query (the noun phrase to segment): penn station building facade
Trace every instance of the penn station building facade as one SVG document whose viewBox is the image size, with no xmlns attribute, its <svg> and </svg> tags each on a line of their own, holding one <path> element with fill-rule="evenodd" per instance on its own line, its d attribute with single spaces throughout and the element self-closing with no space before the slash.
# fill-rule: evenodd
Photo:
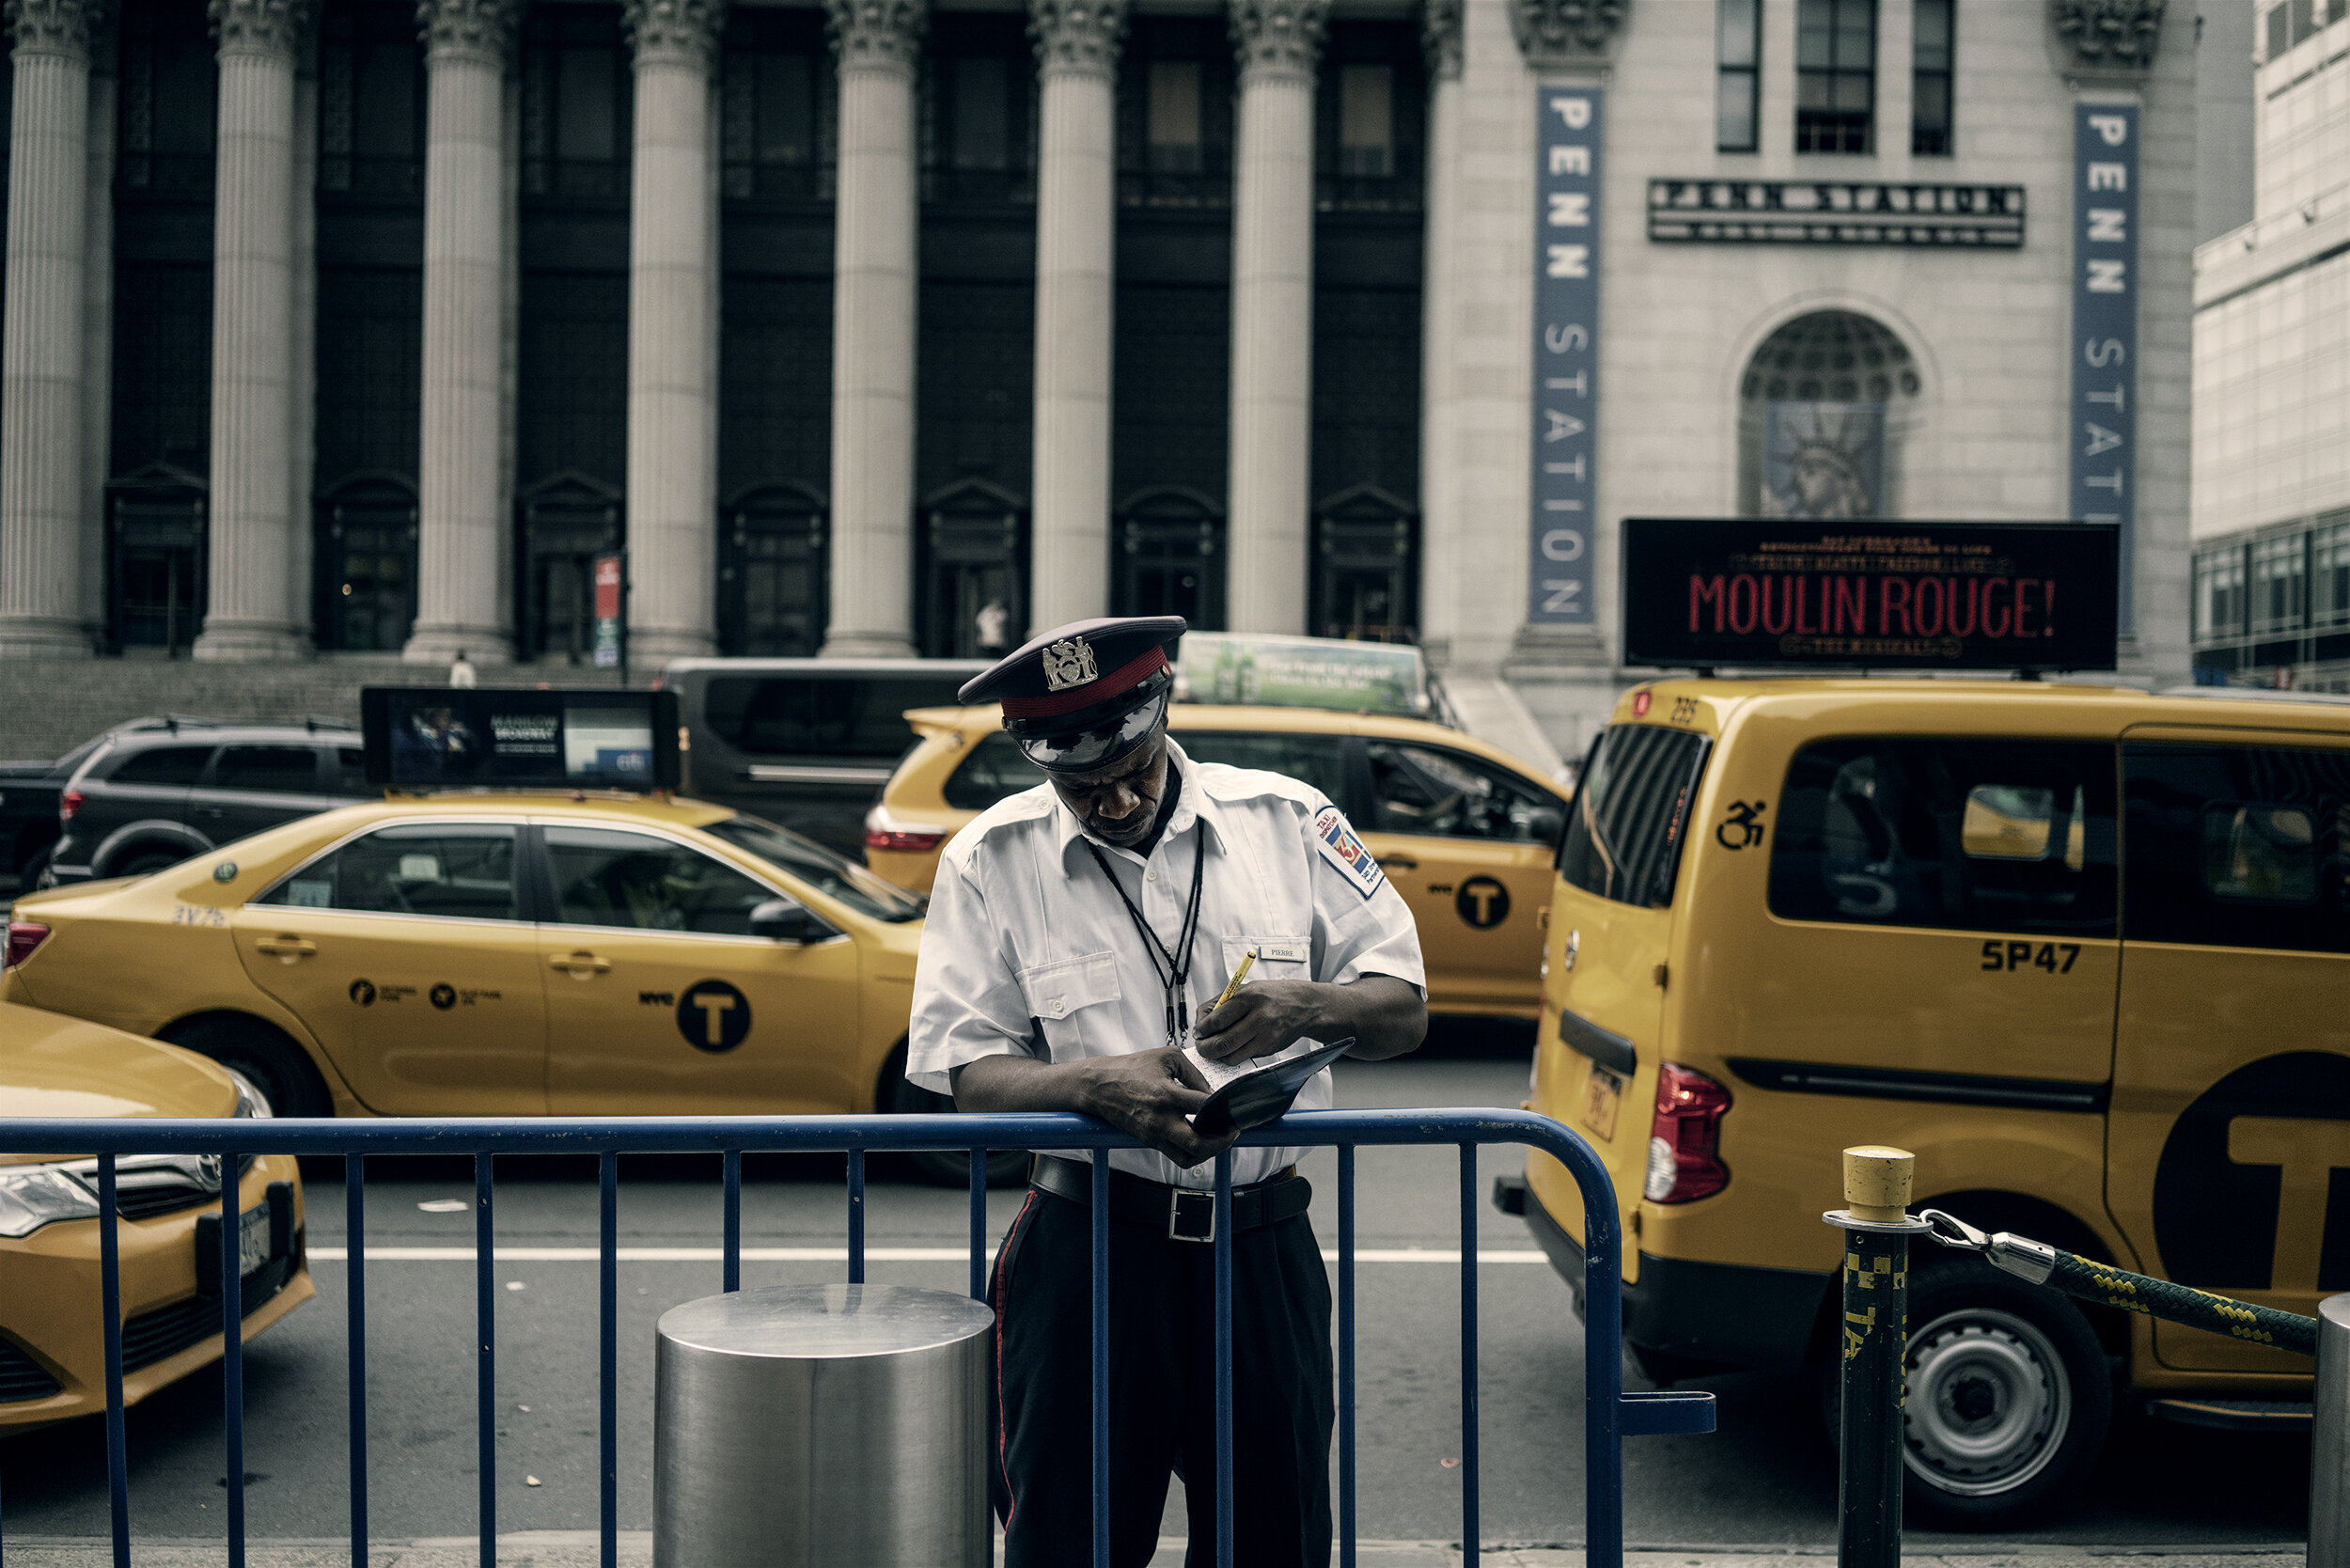
<svg viewBox="0 0 2350 1568">
<path fill-rule="evenodd" d="M 625 547 L 637 667 L 696 653 L 972 656 L 1080 615 L 1179 612 L 1203 627 L 1406 640 L 1426 646 L 1465 706 L 1575 753 L 1622 686 L 1616 541 L 1625 516 L 2105 521 L 2121 531 L 2123 675 L 2165 685 L 2187 678 L 2187 404 L 2196 28 L 2192 7 L 2152 0 L 837 0 L 823 8 L 685 0 L 9 0 L 8 229 L 0 376 L 0 660 L 117 662 L 126 687 L 160 679 L 153 661 L 520 664 L 517 678 L 557 679 L 591 658 L 595 558 Z"/>
</svg>

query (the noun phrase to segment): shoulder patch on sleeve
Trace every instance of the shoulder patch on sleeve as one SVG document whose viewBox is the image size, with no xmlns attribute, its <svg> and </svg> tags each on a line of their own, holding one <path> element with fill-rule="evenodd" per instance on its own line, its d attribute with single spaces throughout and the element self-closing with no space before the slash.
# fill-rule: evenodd
<svg viewBox="0 0 2350 1568">
<path fill-rule="evenodd" d="M 1371 899 L 1386 881 L 1375 858 L 1355 835 L 1340 810 L 1334 805 L 1324 806 L 1317 813 L 1312 823 L 1318 852 L 1365 901 Z"/>
</svg>

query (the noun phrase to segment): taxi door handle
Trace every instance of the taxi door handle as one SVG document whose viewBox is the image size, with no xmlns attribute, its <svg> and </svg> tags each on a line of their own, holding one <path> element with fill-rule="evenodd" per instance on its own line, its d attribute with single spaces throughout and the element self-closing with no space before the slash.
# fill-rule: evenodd
<svg viewBox="0 0 2350 1568">
<path fill-rule="evenodd" d="M 259 938 L 255 945 L 258 952 L 279 958 L 282 963 L 291 964 L 302 958 L 314 955 L 317 951 L 316 944 L 297 935 L 284 934 L 279 936 Z"/>
<path fill-rule="evenodd" d="M 1399 854 L 1378 856 L 1377 863 L 1383 867 L 1412 870 L 1418 869 L 1418 863 L 1414 857 Z"/>
<path fill-rule="evenodd" d="M 558 953 L 548 960 L 552 968 L 572 974 L 574 979 L 585 980 L 596 974 L 607 973 L 612 966 L 609 960 L 587 951 L 577 951 L 567 955 Z"/>
</svg>

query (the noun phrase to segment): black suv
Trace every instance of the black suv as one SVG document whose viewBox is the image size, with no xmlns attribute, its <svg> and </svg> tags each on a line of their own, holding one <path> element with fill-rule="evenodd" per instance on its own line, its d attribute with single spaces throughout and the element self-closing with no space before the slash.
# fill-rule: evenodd
<svg viewBox="0 0 2350 1568">
<path fill-rule="evenodd" d="M 222 724 L 184 719 L 111 735 L 73 774 L 57 803 L 63 830 L 42 876 L 43 886 L 149 872 L 287 822 L 381 793 L 365 783 L 362 743 L 356 730 L 337 720 L 314 719 L 293 724 Z"/>
</svg>

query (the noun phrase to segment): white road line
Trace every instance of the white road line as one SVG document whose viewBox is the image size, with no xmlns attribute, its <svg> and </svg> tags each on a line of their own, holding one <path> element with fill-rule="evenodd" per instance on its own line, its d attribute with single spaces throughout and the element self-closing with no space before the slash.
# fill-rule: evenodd
<svg viewBox="0 0 2350 1568">
<path fill-rule="evenodd" d="M 476 1248 L 457 1247 L 369 1247 L 365 1254 L 368 1262 L 476 1262 Z M 846 1247 L 744 1247 L 739 1253 L 744 1262 L 846 1262 Z M 1460 1250 L 1407 1248 L 1357 1248 L 1355 1262 L 1370 1264 L 1419 1263 L 1458 1265 L 1463 1259 Z M 967 1247 L 867 1247 L 865 1256 L 869 1262 L 967 1262 Z M 623 1262 L 718 1262 L 724 1258 L 720 1247 L 618 1247 L 618 1261 Z M 603 1256 L 597 1247 L 497 1247 L 494 1261 L 500 1262 L 594 1262 Z M 1482 1250 L 1477 1255 L 1480 1264 L 1543 1263 L 1545 1256 L 1538 1250 Z M 348 1262 L 347 1247 L 310 1246 L 306 1255 L 314 1262 Z M 1336 1249 L 1324 1249 L 1325 1263 L 1340 1261 Z"/>
</svg>

